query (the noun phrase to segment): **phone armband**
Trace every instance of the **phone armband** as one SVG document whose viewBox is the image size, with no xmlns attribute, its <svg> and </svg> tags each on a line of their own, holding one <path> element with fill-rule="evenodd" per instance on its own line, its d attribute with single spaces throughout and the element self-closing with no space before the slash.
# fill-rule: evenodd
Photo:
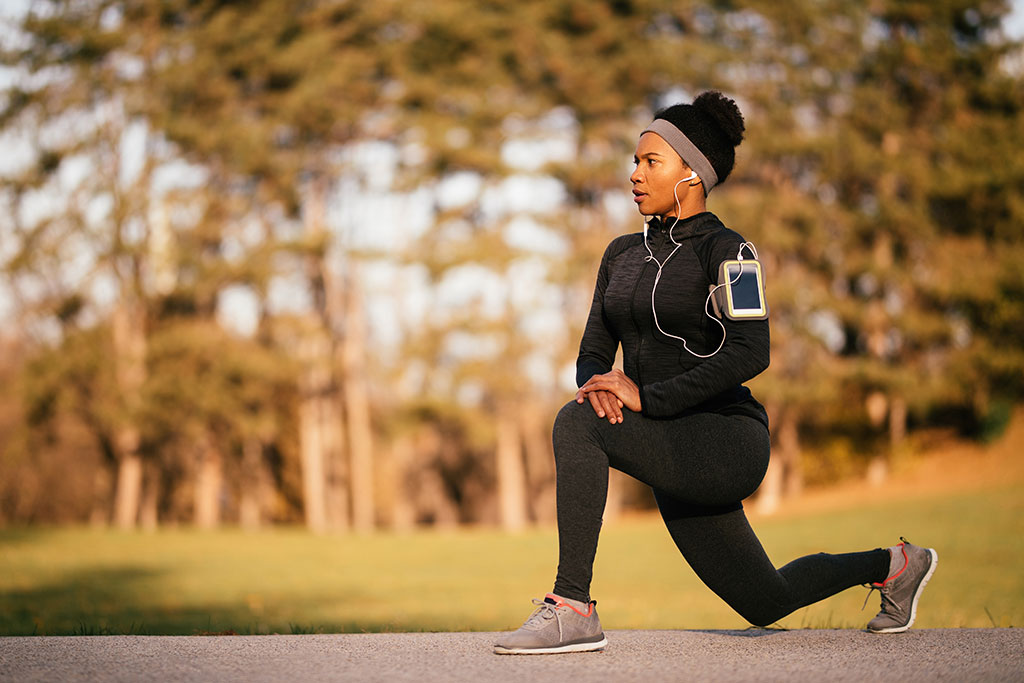
<svg viewBox="0 0 1024 683">
<path fill-rule="evenodd" d="M 730 260 L 722 262 L 719 269 L 718 284 L 712 295 L 715 313 L 733 320 L 762 320 L 767 318 L 769 313 L 765 295 L 763 271 L 760 262 L 754 259 Z"/>
</svg>

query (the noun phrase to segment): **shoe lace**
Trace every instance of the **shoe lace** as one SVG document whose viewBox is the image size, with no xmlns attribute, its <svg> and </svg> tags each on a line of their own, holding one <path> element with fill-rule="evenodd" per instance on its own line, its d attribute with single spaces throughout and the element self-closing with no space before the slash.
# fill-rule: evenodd
<svg viewBox="0 0 1024 683">
<path fill-rule="evenodd" d="M 544 626 L 546 621 L 557 616 L 556 605 L 536 598 L 531 601 L 539 607 L 523 624 L 522 628 L 534 629 L 539 628 Z"/>
<path fill-rule="evenodd" d="M 880 613 L 892 615 L 897 614 L 901 611 L 890 595 L 892 587 L 892 583 L 888 580 L 880 584 L 874 583 L 864 585 L 869 589 L 861 609 L 862 612 L 873 591 L 878 590 L 881 596 Z M 900 539 L 903 544 L 910 544 L 906 538 L 901 536 Z M 905 560 L 909 565 L 909 559 Z M 907 569 L 907 564 L 903 566 Z"/>
<path fill-rule="evenodd" d="M 878 590 L 881 598 L 880 607 L 880 613 L 893 615 L 898 613 L 899 609 L 895 602 L 890 596 L 891 590 L 890 585 L 865 584 L 865 587 L 869 589 L 861 608 L 861 612 L 864 609 L 873 591 Z"/>
</svg>

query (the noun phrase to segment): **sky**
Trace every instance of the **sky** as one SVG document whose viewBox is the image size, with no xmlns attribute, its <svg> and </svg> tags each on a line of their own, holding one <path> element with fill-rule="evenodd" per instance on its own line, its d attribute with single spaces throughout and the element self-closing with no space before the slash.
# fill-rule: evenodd
<svg viewBox="0 0 1024 683">
<path fill-rule="evenodd" d="M 1009 37 L 1016 39 L 1021 39 L 1024 35 L 1024 0 L 1013 0 L 1011 13 L 1007 18 L 1004 27 Z"/>
</svg>

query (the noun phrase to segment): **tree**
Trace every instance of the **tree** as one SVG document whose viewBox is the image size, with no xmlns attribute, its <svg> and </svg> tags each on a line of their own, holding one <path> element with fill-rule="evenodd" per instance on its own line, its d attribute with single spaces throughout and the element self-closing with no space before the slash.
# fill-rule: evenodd
<svg viewBox="0 0 1024 683">
<path fill-rule="evenodd" d="M 637 134 L 657 107 L 717 87 L 739 100 L 749 127 L 734 175 L 712 196 L 710 208 L 757 244 L 767 269 L 774 343 L 772 368 L 753 384 L 772 416 L 776 456 L 783 493 L 830 472 L 879 469 L 910 427 L 953 420 L 969 432 L 990 433 L 1002 406 L 1021 397 L 1020 163 L 1015 152 L 1022 131 L 1020 71 L 1007 61 L 1016 46 L 998 32 L 1005 3 L 934 2 L 667 3 L 659 0 L 395 3 L 94 0 L 35 4 L 2 57 L 20 76 L 5 94 L 0 125 L 30 141 L 24 164 L 4 177 L 4 271 L 26 331 L 25 366 L 88 339 L 92 354 L 68 355 L 59 375 L 28 371 L 44 406 L 62 378 L 83 377 L 50 424 L 90 424 L 100 461 L 123 465 L 121 519 L 185 518 L 200 507 L 208 520 L 236 493 L 229 474 L 250 462 L 277 486 L 278 518 L 303 510 L 313 528 L 371 527 L 377 520 L 382 471 L 399 480 L 423 476 L 421 499 L 392 515 L 405 520 L 505 519 L 510 528 L 544 516 L 540 501 L 551 492 L 546 420 L 570 392 L 558 379 L 574 359 L 600 253 L 614 234 L 639 229 L 636 214 L 616 208 Z M 430 231 L 402 248 L 381 224 L 379 245 L 356 245 L 341 238 L 332 211 L 344 185 L 379 197 L 378 209 L 405 190 L 431 195 Z M 382 297 L 369 286 L 383 266 L 407 273 L 434 307 L 417 321 L 400 321 L 394 356 L 373 335 Z M 214 322 L 226 295 L 241 288 L 258 315 L 252 337 L 225 336 Z M 199 181 L 170 192 L 159 180 L 170 166 Z M 174 365 L 206 374 L 193 386 L 175 385 Z M 160 441 L 174 425 L 159 416 L 165 410 L 187 428 L 187 438 Z M 473 188 L 462 202 L 443 199 L 444 190 L 462 183 Z M 260 374 L 267 363 L 291 371 L 290 382 Z M 232 366 L 213 354 L 228 347 L 247 361 Z M 282 281 L 292 282 L 293 306 L 279 306 Z M 270 504 L 237 501 L 251 520 Z M 526 201 L 494 201 L 524 186 Z M 820 451 L 852 453 L 841 466 Z M 453 304 L 449 292 L 461 286 L 473 291 Z M 85 285 L 114 293 L 104 301 Z"/>
<path fill-rule="evenodd" d="M 386 84 L 387 70 L 374 35 L 382 28 L 383 7 L 348 4 L 265 2 L 250 8 L 227 3 L 172 3 L 156 9 L 147 3 L 133 3 L 125 13 L 126 23 L 141 27 L 157 22 L 162 26 L 157 41 L 165 54 L 176 55 L 154 71 L 147 115 L 174 141 L 195 158 L 256 182 L 262 201 L 281 204 L 288 216 L 303 215 L 305 236 L 290 246 L 304 256 L 312 306 L 305 341 L 301 342 L 306 364 L 300 413 L 307 524 L 318 529 L 348 525 L 348 498 L 352 501 L 352 523 L 362 530 L 373 526 L 372 472 L 369 467 L 369 418 L 361 377 L 343 378 L 339 360 L 354 373 L 351 357 L 363 344 L 358 326 L 345 326 L 345 291 L 327 262 L 333 240 L 324 220 L 333 150 L 354 137 L 364 116 L 379 100 L 379 87 Z M 327 482 L 331 473 L 343 475 L 350 474 L 347 491 Z M 344 447 L 342 405 L 349 422 L 350 443 Z M 341 458 L 347 450 L 353 459 L 345 468 Z"/>
<path fill-rule="evenodd" d="M 27 165 L 6 177 L 4 185 L 11 208 L 9 233 L 15 241 L 5 270 L 15 291 L 37 292 L 34 282 L 49 281 L 45 296 L 27 295 L 19 302 L 26 317 L 44 326 L 59 320 L 55 345 L 78 325 L 101 328 L 109 315 L 111 335 L 96 338 L 109 346 L 115 385 L 94 384 L 110 392 L 106 398 L 114 407 L 93 420 L 93 408 L 82 403 L 87 424 L 93 425 L 104 451 L 113 453 L 118 468 L 114 518 L 119 527 L 134 526 L 147 489 L 145 517 L 154 523 L 161 476 L 159 442 L 144 431 L 141 415 L 152 408 L 145 404 L 148 384 L 164 379 L 151 376 L 150 334 L 185 316 L 212 322 L 221 290 L 233 282 L 266 283 L 265 251 L 257 245 L 242 266 L 228 262 L 221 247 L 236 222 L 259 220 L 222 174 L 206 173 L 206 187 L 188 186 L 202 172 L 183 166 L 174 146 L 147 126 L 143 104 L 151 93 L 145 78 L 162 57 L 151 42 L 142 41 L 123 20 L 133 7 L 116 3 L 53 3 L 47 11 L 29 12 L 22 25 L 25 41 L 3 55 L 21 77 L 8 96 L 3 117 L 8 129 L 29 130 L 33 143 Z M 207 492 L 196 501 L 197 516 L 206 525 L 217 522 L 222 460 L 209 433 L 218 415 L 212 409 L 199 419 L 207 430 L 196 435 L 200 448 L 197 490 Z M 108 308 L 94 294 L 105 286 L 115 299 Z M 51 205 L 41 212 L 32 208 L 42 192 L 49 196 Z M 71 273 L 63 266 L 80 263 Z"/>
</svg>

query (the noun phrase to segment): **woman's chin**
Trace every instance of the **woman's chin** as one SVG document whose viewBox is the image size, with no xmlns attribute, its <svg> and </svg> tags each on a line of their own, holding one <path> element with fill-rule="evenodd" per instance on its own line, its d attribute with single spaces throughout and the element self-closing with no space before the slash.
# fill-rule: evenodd
<svg viewBox="0 0 1024 683">
<path fill-rule="evenodd" d="M 658 206 L 648 198 L 646 198 L 642 201 L 637 203 L 636 206 L 638 211 L 641 215 L 649 217 L 654 216 L 661 216 L 672 211 L 673 207 Z"/>
</svg>

